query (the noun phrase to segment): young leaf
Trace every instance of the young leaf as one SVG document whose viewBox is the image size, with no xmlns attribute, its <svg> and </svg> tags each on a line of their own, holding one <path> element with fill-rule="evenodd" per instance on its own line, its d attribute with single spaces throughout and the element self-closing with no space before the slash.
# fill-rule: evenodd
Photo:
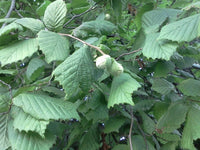
<svg viewBox="0 0 200 150">
<path fill-rule="evenodd" d="M 191 107 L 189 110 L 187 117 L 187 119 L 186 124 L 184 128 L 181 142 L 181 146 L 183 149 L 196 150 L 196 149 L 193 144 L 193 140 L 197 140 L 196 139 L 200 138 L 200 123 L 199 125 L 200 120 L 199 115 L 200 117 L 200 112 L 199 108 Z"/>
<path fill-rule="evenodd" d="M 35 94 L 26 94 L 24 93 L 19 95 L 13 99 L 13 104 L 21 108 L 22 108 L 25 113 L 29 114 L 37 119 L 41 119 L 46 120 L 52 119 L 56 120 L 61 119 L 65 120 L 66 119 L 71 119 L 73 118 L 80 119 L 78 113 L 76 112 L 77 106 L 74 104 L 67 101 L 61 100 L 63 99 L 58 99 L 43 95 Z"/>
<path fill-rule="evenodd" d="M 17 130 L 12 126 L 12 122 L 10 120 L 8 127 L 9 130 L 8 131 L 9 138 L 11 145 L 12 149 L 19 150 L 49 150 L 52 146 L 54 144 L 56 137 L 47 132 L 45 135 L 45 138 L 40 137 L 40 136 L 35 133 L 31 132 L 28 133 L 24 132 L 20 132 Z"/>
<path fill-rule="evenodd" d="M 6 47 L 0 50 L 0 61 L 2 66 L 4 66 L 11 63 L 16 62 L 20 60 L 22 60 L 33 55 L 33 53 L 35 53 L 38 49 L 38 43 L 36 39 L 30 39 L 28 40 L 20 41 L 11 45 L 9 45 Z"/>
<path fill-rule="evenodd" d="M 26 113 L 20 108 L 16 107 L 12 107 L 12 111 L 13 115 L 12 117 L 14 118 L 13 124 L 14 128 L 19 130 L 20 132 L 24 131 L 27 132 L 31 131 L 33 132 L 37 132 L 40 136 L 44 138 L 45 131 L 47 126 L 49 123 L 49 121 L 45 120 L 41 120 L 37 119 L 30 115 Z"/>
<path fill-rule="evenodd" d="M 1 113 L 0 118 L 0 132 L 1 130 L 0 135 L 0 149 L 2 150 L 6 150 L 9 146 L 10 148 L 10 143 L 8 137 L 8 130 L 7 125 L 8 127 L 8 121 L 9 117 L 8 114 L 7 114 L 2 115 Z"/>
<path fill-rule="evenodd" d="M 200 96 L 200 81 L 198 80 L 192 79 L 189 79 L 185 80 L 178 85 L 178 87 L 184 95 L 191 96 Z"/>
<path fill-rule="evenodd" d="M 198 14 L 180 20 L 167 25 L 162 28 L 161 31 L 159 38 L 160 39 L 166 39 L 179 42 L 188 41 L 190 41 L 200 36 L 200 32 L 199 28 L 200 24 L 200 15 Z"/>
<path fill-rule="evenodd" d="M 55 80 L 59 81 L 65 90 L 68 97 L 69 97 L 74 94 L 77 90 L 79 88 L 81 88 L 82 91 L 87 92 L 89 90 L 93 80 L 94 70 L 94 66 L 92 58 L 89 50 L 88 47 L 84 46 L 75 52 L 70 56 L 61 64 L 55 69 L 53 73 L 55 76 Z"/>
<path fill-rule="evenodd" d="M 153 34 L 148 34 L 146 37 L 146 39 L 144 47 L 142 53 L 143 51 L 144 56 L 148 57 L 146 58 L 150 58 L 157 59 L 155 58 L 169 60 L 170 58 L 176 50 L 176 49 L 178 46 L 178 45 L 174 43 L 170 43 L 166 41 L 158 40 L 157 39 L 159 35 L 159 33 L 151 33 Z"/>
<path fill-rule="evenodd" d="M 27 78 L 31 80 L 35 80 L 38 76 L 39 78 L 39 76 L 42 71 L 44 67 L 45 63 L 42 59 L 36 58 L 34 58 L 29 62 L 26 73 Z"/>
<path fill-rule="evenodd" d="M 38 39 L 40 48 L 45 55 L 45 60 L 49 63 L 53 61 L 62 61 L 66 59 L 69 54 L 69 41 L 65 38 L 58 34 L 53 32 L 43 30 L 38 33 Z"/>
<path fill-rule="evenodd" d="M 174 90 L 174 85 L 170 82 L 166 81 L 168 80 L 162 79 L 155 79 L 153 80 L 152 89 L 159 93 L 163 95 L 165 95 L 169 93 L 170 93 L 170 91 Z"/>
<path fill-rule="evenodd" d="M 133 91 L 136 91 L 140 86 L 140 84 L 128 74 L 124 73 L 123 73 L 118 76 L 114 77 L 111 88 L 111 90 L 108 102 L 108 108 L 112 107 L 116 104 L 126 103 L 131 105 L 135 105 L 134 104 L 132 100 L 132 95 Z"/>
<path fill-rule="evenodd" d="M 163 132 L 169 133 L 172 132 L 176 129 L 178 129 L 185 120 L 186 115 L 188 110 L 188 106 L 182 103 L 173 103 L 168 109 L 168 110 L 158 121 L 157 125 L 157 129 L 159 129 Z"/>
<path fill-rule="evenodd" d="M 44 17 L 43 20 L 46 27 L 50 30 L 56 31 L 61 29 L 65 21 L 65 18 L 67 11 L 66 5 L 64 1 L 62 0 L 57 0 L 53 2 L 49 5 L 47 7 L 45 11 Z"/>
</svg>

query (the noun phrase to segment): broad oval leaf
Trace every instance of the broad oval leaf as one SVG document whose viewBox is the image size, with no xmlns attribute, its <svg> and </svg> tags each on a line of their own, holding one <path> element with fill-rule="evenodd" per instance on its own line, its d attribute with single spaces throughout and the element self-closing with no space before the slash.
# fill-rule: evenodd
<svg viewBox="0 0 200 150">
<path fill-rule="evenodd" d="M 65 90 L 68 97 L 69 97 L 74 94 L 77 90 L 79 87 L 82 91 L 87 92 L 88 92 L 93 81 L 94 71 L 94 66 L 92 58 L 89 50 L 88 47 L 84 46 L 75 52 L 70 56 L 54 70 L 53 75 L 55 75 L 55 80 L 59 81 Z"/>
<path fill-rule="evenodd" d="M 70 119 L 75 118 L 79 120 L 80 119 L 78 113 L 76 112 L 77 106 L 74 104 L 67 101 L 61 100 L 63 99 L 58 99 L 47 96 L 46 95 L 32 94 L 27 93 L 27 94 L 24 93 L 19 95 L 13 99 L 13 104 L 21 108 L 22 108 L 25 113 L 29 114 L 37 119 L 42 119 L 47 120 L 52 119 L 56 120 L 61 119 L 65 120 L 66 119 Z"/>
<path fill-rule="evenodd" d="M 65 21 L 65 18 L 67 11 L 66 5 L 64 1 L 62 0 L 57 0 L 53 2 L 49 5 L 47 7 L 45 11 L 43 20 L 46 26 L 49 30 L 56 30 L 56 31 L 60 29 L 63 25 Z"/>
<path fill-rule="evenodd" d="M 188 41 L 190 41 L 200 36 L 200 15 L 198 14 L 180 20 L 169 24 L 163 27 L 161 30 L 160 34 L 159 39 L 166 39 L 179 42 Z"/>
<path fill-rule="evenodd" d="M 178 129 L 185 120 L 188 109 L 188 106 L 182 103 L 177 103 L 179 102 L 175 103 L 171 104 L 171 105 L 168 109 L 166 113 L 159 119 L 157 125 L 157 129 L 158 129 L 165 133 L 165 132 L 168 133 L 172 132 L 176 129 Z"/>
<path fill-rule="evenodd" d="M 174 43 L 170 43 L 166 41 L 161 40 L 157 40 L 157 39 L 159 35 L 159 33 L 151 33 L 153 34 L 148 34 L 146 37 L 146 39 L 144 47 L 142 51 L 145 57 L 150 58 L 157 59 L 155 58 L 169 60 L 170 58 L 176 50 L 176 49 L 178 46 L 178 45 Z"/>
<path fill-rule="evenodd" d="M 116 104 L 126 103 L 131 105 L 135 105 L 134 104 L 132 100 L 132 95 L 133 91 L 136 91 L 140 86 L 140 84 L 128 74 L 126 73 L 122 73 L 122 74 L 114 78 L 112 82 L 110 95 L 108 101 L 108 108 L 112 107 Z"/>
<path fill-rule="evenodd" d="M 168 80 L 162 79 L 155 79 L 153 80 L 152 89 L 159 93 L 164 95 L 170 93 L 170 91 L 174 90 L 174 85 L 170 82 L 166 81 Z"/>
<path fill-rule="evenodd" d="M 9 117 L 8 114 L 4 114 L 3 116 L 1 113 L 0 118 L 0 149 L 2 150 L 6 150 L 9 146 L 10 148 L 10 143 L 8 137 L 8 130 L 7 125 L 8 127 L 8 121 Z"/>
<path fill-rule="evenodd" d="M 14 118 L 13 124 L 14 128 L 19 130 L 20 132 L 24 131 L 28 133 L 29 131 L 36 132 L 42 137 L 44 138 L 46 136 L 44 135 L 48 124 L 49 124 L 49 121 L 45 120 L 43 120 L 37 119 L 30 115 L 26 113 L 20 108 L 16 107 L 12 107 L 12 115 L 13 113 L 12 117 Z"/>
<path fill-rule="evenodd" d="M 29 29 L 35 33 L 39 32 L 40 30 L 44 29 L 44 25 L 40 20 L 32 18 L 20 18 L 22 19 L 18 19 L 14 22 L 19 24 L 23 26 L 24 26 L 24 27 Z"/>
<path fill-rule="evenodd" d="M 45 55 L 45 60 L 49 63 L 53 61 L 62 61 L 66 59 L 69 54 L 69 41 L 64 37 L 56 33 L 48 31 L 43 30 L 39 32 L 38 35 L 39 46 L 42 51 Z"/>
<path fill-rule="evenodd" d="M 0 61 L 2 66 L 4 66 L 11 63 L 16 62 L 20 60 L 22 60 L 33 55 L 33 53 L 35 53 L 38 49 L 38 43 L 36 39 L 30 39 L 28 40 L 20 41 L 16 43 L 9 45 L 6 47 L 0 50 Z"/>
<path fill-rule="evenodd" d="M 198 80 L 192 79 L 189 79 L 185 80 L 178 85 L 178 87 L 183 94 L 189 96 L 200 96 L 200 81 Z"/>
<path fill-rule="evenodd" d="M 25 132 L 20 132 L 13 127 L 13 123 L 14 122 L 10 121 L 8 127 L 9 131 L 8 129 L 9 140 L 11 144 L 12 149 L 19 150 L 49 150 L 52 146 L 54 143 L 56 139 L 57 138 L 48 132 L 45 134 L 45 138 L 40 137 L 38 134 L 31 132 L 27 133 Z"/>
</svg>

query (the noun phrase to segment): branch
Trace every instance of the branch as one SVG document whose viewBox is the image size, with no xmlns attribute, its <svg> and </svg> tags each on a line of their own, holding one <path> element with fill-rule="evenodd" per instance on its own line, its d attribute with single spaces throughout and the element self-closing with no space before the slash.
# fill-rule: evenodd
<svg viewBox="0 0 200 150">
<path fill-rule="evenodd" d="M 121 54 L 120 56 L 115 59 L 118 60 L 122 57 L 126 55 L 128 55 L 138 52 L 142 50 L 142 48 L 139 48 L 139 49 L 126 53 Z"/>
<path fill-rule="evenodd" d="M 77 18 L 91 11 L 92 10 L 96 9 L 97 6 L 96 3 L 94 5 L 89 8 L 89 9 L 82 13 L 77 15 L 75 15 L 69 20 L 65 23 L 63 27 L 65 27 L 72 21 L 76 18 Z"/>
<path fill-rule="evenodd" d="M 89 46 L 90 47 L 94 48 L 95 49 L 101 53 L 103 55 L 105 55 L 105 53 L 98 47 L 90 44 L 76 37 L 71 35 L 72 34 L 68 34 L 58 33 L 60 35 L 70 37 L 76 40 L 77 40 L 82 43 Z"/>
<path fill-rule="evenodd" d="M 15 4 L 16 0 L 12 0 L 9 10 L 5 17 L 5 18 L 9 18 L 12 12 L 15 7 Z M 5 27 L 6 25 L 6 23 L 4 23 L 1 28 Z"/>
<path fill-rule="evenodd" d="M 130 150 L 133 150 L 132 141 L 131 137 L 133 125 L 133 120 L 134 122 L 133 117 L 133 115 L 131 111 L 131 123 L 128 137 L 129 138 Z"/>
<path fill-rule="evenodd" d="M 14 9 L 16 13 L 17 13 L 20 18 L 24 18 L 16 8 Z"/>
</svg>

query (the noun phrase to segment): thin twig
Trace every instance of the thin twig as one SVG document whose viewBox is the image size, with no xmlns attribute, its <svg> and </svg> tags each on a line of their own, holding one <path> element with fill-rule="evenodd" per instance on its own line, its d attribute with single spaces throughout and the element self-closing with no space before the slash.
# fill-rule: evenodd
<svg viewBox="0 0 200 150">
<path fill-rule="evenodd" d="M 16 8 L 14 9 L 16 13 L 17 13 L 20 18 L 24 18 L 19 12 Z"/>
<path fill-rule="evenodd" d="M 132 141 L 131 137 L 132 133 L 133 123 L 134 119 L 133 121 L 133 115 L 131 111 L 131 123 L 128 137 L 130 146 L 130 150 L 133 150 Z"/>
<path fill-rule="evenodd" d="M 12 12 L 15 7 L 15 4 L 16 0 L 12 0 L 9 10 L 5 17 L 5 18 L 9 18 Z M 1 28 L 4 28 L 6 25 L 6 23 L 4 23 Z"/>
<path fill-rule="evenodd" d="M 81 16 L 91 11 L 92 10 L 93 10 L 97 7 L 96 2 L 94 5 L 89 8 L 89 9 L 82 13 L 77 15 L 75 15 L 69 20 L 65 23 L 63 27 L 65 27 L 72 21 L 76 18 Z"/>
<path fill-rule="evenodd" d="M 101 53 L 103 55 L 105 55 L 105 53 L 98 47 L 90 44 L 74 36 L 71 35 L 71 34 L 57 33 L 63 36 L 71 37 L 72 38 L 79 41 L 84 44 L 89 46 L 90 47 L 91 47 L 95 49 Z"/>
<path fill-rule="evenodd" d="M 121 54 L 120 56 L 115 59 L 118 60 L 122 57 L 126 55 L 129 55 L 137 52 L 142 50 L 142 48 L 139 48 L 139 49 L 126 53 Z"/>
</svg>

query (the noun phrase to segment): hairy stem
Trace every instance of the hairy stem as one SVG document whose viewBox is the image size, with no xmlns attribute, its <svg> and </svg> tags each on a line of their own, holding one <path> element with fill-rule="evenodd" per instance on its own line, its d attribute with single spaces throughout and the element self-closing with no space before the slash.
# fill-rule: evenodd
<svg viewBox="0 0 200 150">
<path fill-rule="evenodd" d="M 74 36 L 71 35 L 71 34 L 57 33 L 60 35 L 70 37 L 76 40 L 77 40 L 82 43 L 97 50 L 98 51 L 103 55 L 105 55 L 105 53 L 98 47 L 90 44 Z"/>
<path fill-rule="evenodd" d="M 142 50 L 142 48 L 139 48 L 139 49 L 126 53 L 121 54 L 120 56 L 115 59 L 118 60 L 122 57 L 126 55 L 128 55 L 138 52 Z"/>
</svg>

